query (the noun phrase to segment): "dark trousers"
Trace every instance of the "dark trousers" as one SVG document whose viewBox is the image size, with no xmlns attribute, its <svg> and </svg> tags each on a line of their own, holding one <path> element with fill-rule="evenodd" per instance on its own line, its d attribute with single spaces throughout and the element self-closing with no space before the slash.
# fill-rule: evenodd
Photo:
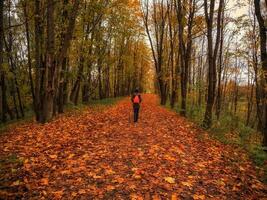
<svg viewBox="0 0 267 200">
<path fill-rule="evenodd" d="M 133 108 L 134 110 L 134 122 L 137 122 L 138 121 L 139 111 L 139 107 L 135 107 Z"/>
</svg>

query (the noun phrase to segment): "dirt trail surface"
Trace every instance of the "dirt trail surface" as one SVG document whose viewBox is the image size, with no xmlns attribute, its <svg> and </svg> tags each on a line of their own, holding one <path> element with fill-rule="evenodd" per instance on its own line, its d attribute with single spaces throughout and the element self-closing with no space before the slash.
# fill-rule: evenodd
<svg viewBox="0 0 267 200">
<path fill-rule="evenodd" d="M 157 96 L 144 94 L 139 123 L 135 125 L 129 122 L 129 115 L 132 108 L 128 98 L 103 111 L 89 109 L 79 114 L 66 114 L 45 125 L 41 125 L 34 123 L 29 123 L 15 127 L 0 136 L 0 155 L 1 159 L 13 157 L 15 161 L 2 166 L 0 178 L 0 199 L 123 199 L 230 199 L 262 199 L 267 198 L 266 191 L 266 186 L 259 181 L 254 168 L 247 156 L 241 151 L 208 138 L 207 134 L 173 112 L 159 106 Z"/>
</svg>

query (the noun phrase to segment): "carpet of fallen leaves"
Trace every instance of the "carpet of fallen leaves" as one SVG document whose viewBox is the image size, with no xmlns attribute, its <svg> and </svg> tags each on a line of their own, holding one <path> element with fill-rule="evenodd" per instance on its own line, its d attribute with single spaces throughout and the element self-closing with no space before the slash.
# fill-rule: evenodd
<svg viewBox="0 0 267 200">
<path fill-rule="evenodd" d="M 158 105 L 158 98 L 153 95 L 144 95 L 144 100 L 141 110 L 139 124 L 133 124 L 130 120 L 131 105 L 128 98 L 103 111 L 89 109 L 79 114 L 66 114 L 45 125 L 34 123 L 26 123 L 13 128 L 0 136 L 0 159 L 16 155 L 18 162 L 12 162 L 4 164 L 1 169 L 0 181 L 0 199 L 119 199 L 201 199 L 262 199 L 267 198 L 265 184 L 261 183 L 254 167 L 246 154 L 242 151 L 210 139 L 206 133 L 173 112 Z"/>
</svg>

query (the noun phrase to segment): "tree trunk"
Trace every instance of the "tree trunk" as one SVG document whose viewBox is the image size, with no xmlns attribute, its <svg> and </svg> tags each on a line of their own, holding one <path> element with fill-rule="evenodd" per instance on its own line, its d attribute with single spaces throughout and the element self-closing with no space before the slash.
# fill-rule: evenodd
<svg viewBox="0 0 267 200">
<path fill-rule="evenodd" d="M 58 95 L 56 99 L 57 99 L 56 105 L 59 107 L 53 109 L 55 110 L 57 109 L 58 113 L 63 113 L 64 111 L 64 100 L 65 92 L 68 92 L 63 89 L 67 89 L 63 87 L 66 85 L 65 84 L 67 63 L 67 59 L 68 58 L 64 57 L 61 64 L 62 65 L 61 70 L 59 73 L 60 78 L 58 90 Z M 67 5 L 68 7 L 69 0 L 64 0 L 63 3 L 63 8 L 61 22 L 63 24 L 65 24 L 68 18 Z M 59 45 L 63 46 L 63 40 L 65 35 L 64 34 L 64 30 L 62 30 L 60 35 L 61 39 L 61 44 Z"/>
<path fill-rule="evenodd" d="M 83 73 L 84 64 L 84 60 L 83 55 L 81 55 L 79 63 L 78 73 L 77 78 L 75 82 L 74 86 L 71 93 L 71 97 L 70 98 L 72 102 L 76 105 L 78 105 L 78 99 L 80 92 L 80 87 L 82 79 Z"/>
<path fill-rule="evenodd" d="M 63 63 L 65 58 L 66 60 L 67 56 L 67 52 L 70 46 L 71 41 L 75 27 L 75 23 L 77 15 L 78 15 L 78 11 L 80 3 L 81 0 L 75 0 L 73 4 L 74 4 L 68 18 L 68 24 L 66 30 L 63 35 L 63 33 L 62 32 L 60 50 L 56 53 L 57 57 L 55 59 L 56 64 L 55 67 L 53 82 L 55 94 L 54 95 L 54 101 L 55 105 L 53 107 L 53 114 L 56 115 L 58 110 L 58 106 L 59 92 L 60 83 L 64 82 L 64 76 L 60 76 L 65 72 L 62 72 Z M 64 0 L 64 4 L 67 5 L 68 0 Z M 66 18 L 67 13 L 64 13 L 64 17 Z"/>
<path fill-rule="evenodd" d="M 217 23 L 217 36 L 215 42 L 215 46 L 213 49 L 213 22 L 215 7 L 215 0 L 210 0 L 209 10 L 207 0 L 204 0 L 205 17 L 207 26 L 208 51 L 208 61 L 209 65 L 208 74 L 208 93 L 206 109 L 203 123 L 203 127 L 206 128 L 210 128 L 212 124 L 212 112 L 215 99 L 215 93 L 217 78 L 216 62 L 219 43 L 220 37 L 221 16 L 223 4 L 224 4 L 224 0 L 220 0 L 218 12 Z"/>
<path fill-rule="evenodd" d="M 59 113 L 63 113 L 64 111 L 64 106 L 65 102 L 64 101 L 67 91 L 67 87 L 65 87 L 66 85 L 66 75 L 67 63 L 67 59 L 66 57 L 63 61 L 62 65 L 61 78 L 60 84 L 59 86 L 59 90 L 58 107 L 58 111 Z"/>
<path fill-rule="evenodd" d="M 54 12 L 55 8 L 54 7 L 55 3 L 54 0 L 50 0 L 47 4 L 47 50 L 46 54 L 45 73 L 44 86 L 45 92 L 43 109 L 41 118 L 42 118 L 41 122 L 43 123 L 48 121 L 52 119 L 53 115 L 54 103 L 55 88 L 54 81 L 56 68 L 55 57 L 55 31 L 54 16 Z"/>
<path fill-rule="evenodd" d="M 221 112 L 221 98 L 222 92 L 221 79 L 223 66 L 223 53 L 224 47 L 223 49 L 224 41 L 224 8 L 222 12 L 221 24 L 222 24 L 220 28 L 220 36 L 221 34 L 220 41 L 219 59 L 218 77 L 218 87 L 217 91 L 216 106 L 216 114 L 217 120 L 219 120 Z"/>
<path fill-rule="evenodd" d="M 263 142 L 263 145 L 267 147 L 267 92 L 266 88 L 267 82 L 267 46 L 266 48 L 267 43 L 267 39 L 265 22 L 263 16 L 262 18 L 260 0 L 254 0 L 255 12 L 259 24 L 260 34 L 260 40 L 261 58 L 263 74 L 265 80 L 264 91 L 264 110 L 265 114 L 263 116 L 263 126 L 264 124 L 263 131 L 264 138 Z M 264 6 L 267 6 L 267 3 L 265 2 L 266 5 Z"/>
<path fill-rule="evenodd" d="M 41 57 L 42 59 L 41 52 L 41 45 L 43 30 L 41 27 L 41 16 L 40 0 L 35 0 L 34 20 L 35 38 L 35 85 L 35 97 L 34 108 L 36 116 L 36 121 L 41 121 L 42 102 L 41 102 L 43 99 L 43 92 L 41 92 L 42 84 L 43 65 L 42 62 Z"/>
<path fill-rule="evenodd" d="M 97 64 L 98 76 L 98 85 L 99 99 L 103 99 L 103 96 L 102 91 L 103 93 L 102 88 L 102 72 L 101 68 L 102 62 L 99 60 L 102 58 L 98 58 Z"/>
<path fill-rule="evenodd" d="M 28 60 L 27 58 L 28 62 L 29 78 L 31 90 L 32 97 L 33 101 L 33 106 L 35 103 L 35 96 L 33 80 L 32 75 L 32 67 L 31 50 L 30 43 L 29 26 L 28 13 L 27 8 L 27 4 L 25 3 L 24 2 L 23 6 L 25 22 L 26 37 L 27 45 L 27 54 Z M 35 109 L 35 106 L 34 107 Z"/>
</svg>

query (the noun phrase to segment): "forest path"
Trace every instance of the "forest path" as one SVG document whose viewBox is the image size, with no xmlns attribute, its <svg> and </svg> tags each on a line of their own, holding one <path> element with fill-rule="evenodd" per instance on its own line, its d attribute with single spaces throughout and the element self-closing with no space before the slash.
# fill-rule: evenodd
<svg viewBox="0 0 267 200">
<path fill-rule="evenodd" d="M 33 123 L 19 126 L 0 136 L 0 157 L 2 158 L 14 153 L 23 159 L 20 169 L 12 174 L 6 170 L 6 175 L 2 174 L 0 192 L 0 198 L 16 197 L 27 199 L 172 199 L 256 199 L 267 198 L 265 186 L 259 181 L 253 166 L 245 154 L 241 151 L 208 138 L 207 134 L 196 127 L 185 119 L 180 117 L 175 113 L 160 106 L 156 95 L 144 95 L 141 110 L 139 124 L 129 123 L 130 112 L 132 111 L 129 99 L 125 99 L 104 111 L 100 111 L 89 109 L 79 114 L 66 114 L 45 125 L 41 125 Z M 9 187 L 5 187 L 4 179 L 14 182 Z"/>
</svg>

